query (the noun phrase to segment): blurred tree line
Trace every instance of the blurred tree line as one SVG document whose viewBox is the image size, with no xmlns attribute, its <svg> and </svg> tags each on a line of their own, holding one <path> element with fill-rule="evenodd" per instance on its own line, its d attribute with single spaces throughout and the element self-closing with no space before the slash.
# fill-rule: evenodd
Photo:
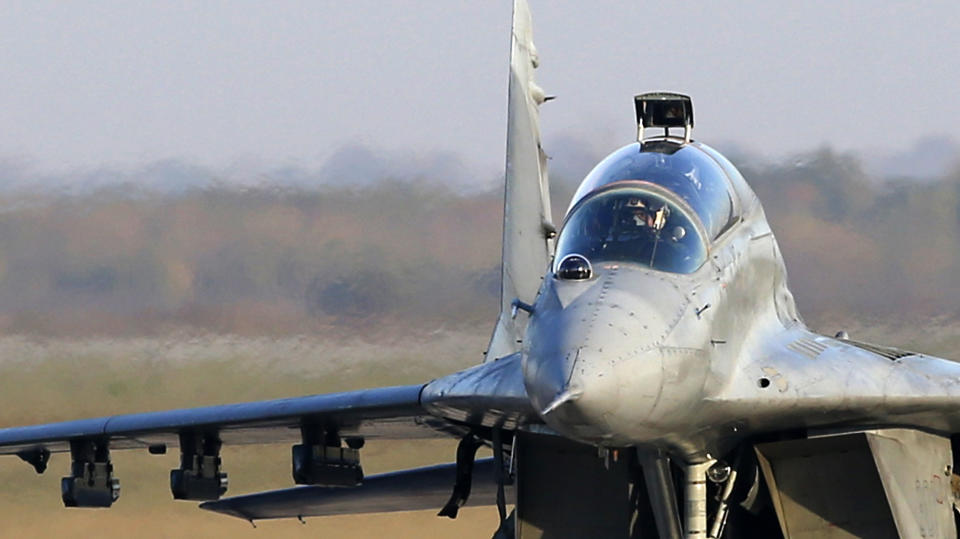
<svg viewBox="0 0 960 539">
<path fill-rule="evenodd" d="M 121 190 L 107 189 L 83 195 L 57 198 L 34 197 L 27 203 L 8 202 L 0 217 L 0 328 L 7 332 L 100 333 L 152 333 L 180 325 L 225 332 L 252 333 L 303 332 L 316 323 L 337 323 L 371 315 L 403 321 L 453 318 L 467 324 L 495 311 L 499 282 L 498 268 L 500 195 L 492 193 L 463 196 L 435 185 L 389 182 L 365 189 L 298 190 L 213 188 L 170 195 L 126 196 Z"/>
<path fill-rule="evenodd" d="M 502 204 L 501 190 L 465 193 L 431 180 L 405 181 L 387 180 L 363 187 L 253 188 L 208 187 L 163 194 L 108 187 L 81 194 L 6 194 L 0 202 L 0 331 L 57 334 L 149 334 L 181 327 L 220 332 L 272 334 L 308 332 L 319 324 L 349 324 L 364 318 L 368 323 L 406 327 L 412 324 L 490 325 L 497 305 Z M 960 168 L 936 180 L 880 179 L 868 175 L 856 157 L 824 148 L 782 163 L 760 163 L 744 157 L 737 163 L 762 200 L 786 258 L 792 287 L 805 317 L 846 316 L 890 321 L 932 316 L 958 316 L 960 304 Z M 558 223 L 579 178 L 554 174 L 554 208 Z"/>
<path fill-rule="evenodd" d="M 931 317 L 956 317 L 960 312 L 960 169 L 956 168 L 936 179 L 922 181 L 907 177 L 878 178 L 869 176 L 856 156 L 824 148 L 799 156 L 791 163 L 757 166 L 741 164 L 741 169 L 765 205 L 766 214 L 782 246 L 791 285 L 802 313 L 809 319 L 831 315 L 881 321 L 907 321 Z"/>
</svg>

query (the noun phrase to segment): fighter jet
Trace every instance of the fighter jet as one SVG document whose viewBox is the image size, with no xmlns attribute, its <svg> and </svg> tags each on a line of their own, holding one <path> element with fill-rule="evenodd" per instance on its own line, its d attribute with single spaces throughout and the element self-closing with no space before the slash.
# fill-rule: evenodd
<svg viewBox="0 0 960 539">
<path fill-rule="evenodd" d="M 110 457 L 113 450 L 146 450 L 157 453 L 179 446 L 180 464 L 169 476 L 175 499 L 205 500 L 201 508 L 250 520 L 429 509 L 452 519 L 466 502 L 496 506 L 501 524 L 494 537 L 541 538 L 594 537 L 956 537 L 957 464 L 960 427 L 960 363 L 858 341 L 845 334 L 822 335 L 808 329 L 797 312 L 778 245 L 758 199 L 736 168 L 723 155 L 695 139 L 692 99 L 676 93 L 645 93 L 634 98 L 638 138 L 604 158 L 582 181 L 559 228 L 551 224 L 546 161 L 539 134 L 539 106 L 548 99 L 533 80 L 538 61 L 525 0 L 515 0 L 512 32 L 500 311 L 484 362 L 470 369 L 412 385 L 248 403 L 97 418 L 0 430 L 0 454 L 16 455 L 43 473 L 53 452 L 68 452 L 72 463 L 62 481 L 62 500 L 69 507 L 108 507 L 119 497 L 119 482 Z M 222 444 L 292 442 L 293 488 L 224 498 L 228 483 L 220 453 Z M 360 459 L 365 439 L 459 438 L 454 463 L 364 477 Z M 493 448 L 491 459 L 474 459 L 481 446 Z"/>
</svg>

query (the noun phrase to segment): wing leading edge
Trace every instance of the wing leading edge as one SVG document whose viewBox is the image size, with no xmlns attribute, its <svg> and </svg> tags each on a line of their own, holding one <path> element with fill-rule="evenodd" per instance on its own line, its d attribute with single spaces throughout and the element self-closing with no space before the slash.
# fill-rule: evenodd
<svg viewBox="0 0 960 539">
<path fill-rule="evenodd" d="M 447 422 L 432 416 L 420 405 L 420 395 L 423 385 L 409 385 L 263 401 L 164 411 L 111 416 L 48 424 L 0 429 L 0 454 L 13 454 L 41 447 L 53 452 L 70 450 L 69 441 L 79 439 L 95 439 L 109 442 L 111 448 L 120 449 L 146 448 L 154 444 L 177 444 L 179 432 L 187 431 L 216 432 L 225 444 L 273 443 L 300 440 L 300 427 L 305 423 L 316 423 L 345 435 L 395 439 L 439 437 L 455 428 Z"/>
</svg>

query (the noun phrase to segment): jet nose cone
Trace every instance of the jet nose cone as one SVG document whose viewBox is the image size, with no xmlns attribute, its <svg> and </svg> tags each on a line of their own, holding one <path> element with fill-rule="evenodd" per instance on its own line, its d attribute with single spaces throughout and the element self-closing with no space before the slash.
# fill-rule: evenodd
<svg viewBox="0 0 960 539">
<path fill-rule="evenodd" d="M 582 399 L 585 392 L 585 381 L 577 373 L 577 365 L 580 360 L 581 349 L 574 349 L 562 357 L 552 356 L 530 355 L 526 356 L 525 373 L 528 392 L 535 406 L 542 416 L 559 413 Z M 595 389 L 591 387 L 591 392 Z"/>
<path fill-rule="evenodd" d="M 603 439 L 609 437 L 610 431 L 607 420 L 610 414 L 615 414 L 620 398 L 620 388 L 611 373 L 604 372 L 585 364 L 595 362 L 603 359 L 587 357 L 582 350 L 572 352 L 572 358 L 565 361 L 555 361 L 545 360 L 538 363 L 560 366 L 554 376 L 544 376 L 531 385 L 533 401 L 544 420 L 555 429 L 582 439 Z"/>
<path fill-rule="evenodd" d="M 663 375 L 662 343 L 669 333 L 680 301 L 646 282 L 642 293 L 620 285 L 612 278 L 606 278 L 572 298 L 565 298 L 561 289 L 556 303 L 544 302 L 528 328 L 524 360 L 524 377 L 528 395 L 546 423 L 556 430 L 579 439 L 594 441 L 629 441 L 650 416 L 661 394 Z"/>
<path fill-rule="evenodd" d="M 597 442 L 632 441 L 635 425 L 642 424 L 652 412 L 661 393 L 662 369 L 659 353 L 624 351 L 616 355 L 608 356 L 581 348 L 573 352 L 569 358 L 525 358 L 529 366 L 539 365 L 538 371 L 527 378 L 527 391 L 544 421 L 555 430 L 578 439 Z"/>
</svg>

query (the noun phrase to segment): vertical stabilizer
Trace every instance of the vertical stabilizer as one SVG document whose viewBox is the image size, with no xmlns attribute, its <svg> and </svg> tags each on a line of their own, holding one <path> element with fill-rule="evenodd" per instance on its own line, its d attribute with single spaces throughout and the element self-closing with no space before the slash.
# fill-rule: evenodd
<svg viewBox="0 0 960 539">
<path fill-rule="evenodd" d="M 515 300 L 528 304 L 533 302 L 552 254 L 552 239 L 555 234 L 553 226 L 550 222 L 549 189 L 546 168 L 546 156 L 541 147 L 538 106 L 545 101 L 544 92 L 534 83 L 534 71 L 539 63 L 532 39 L 530 12 L 526 0 L 515 0 L 513 15 L 508 110 L 502 267 L 501 311 L 487 354 L 487 359 L 495 359 L 516 352 L 526 324 L 526 313 L 514 315 L 512 305 Z"/>
</svg>

